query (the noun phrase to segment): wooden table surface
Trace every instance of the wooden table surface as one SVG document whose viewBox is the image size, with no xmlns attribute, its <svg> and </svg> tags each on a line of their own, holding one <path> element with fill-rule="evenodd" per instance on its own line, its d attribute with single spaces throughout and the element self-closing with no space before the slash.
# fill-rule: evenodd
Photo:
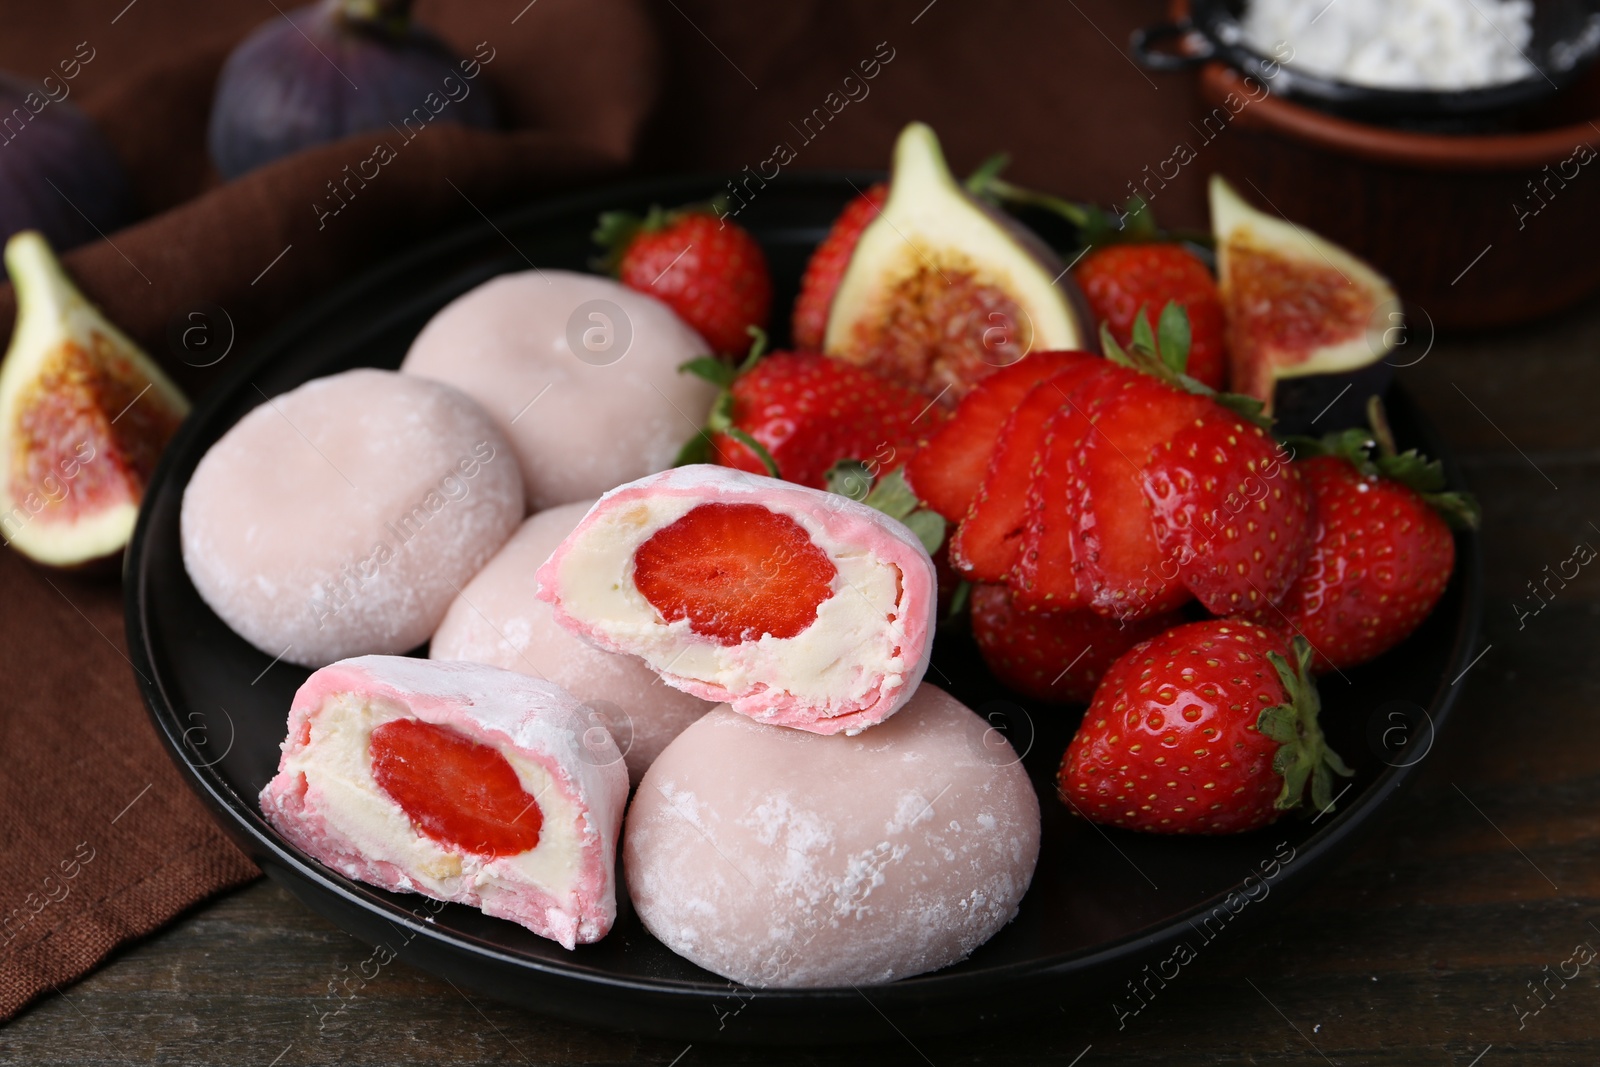
<svg viewBox="0 0 1600 1067">
<path fill-rule="evenodd" d="M 1600 1063 L 1600 954 L 1600 872 L 1600 568 L 1586 568 L 1539 613 L 1519 620 L 1513 605 L 1581 542 L 1600 544 L 1600 300 L 1534 328 L 1441 342 L 1401 376 L 1452 443 L 1485 507 L 1487 652 L 1467 675 L 1457 715 L 1431 752 L 1419 783 L 1344 865 L 1287 907 L 1202 956 L 1119 1032 L 1105 1000 L 1065 1004 L 1048 1020 L 911 1044 L 885 1022 L 882 1045 L 767 1049 L 694 1045 L 584 1029 L 501 1006 L 394 962 L 322 1030 L 317 1019 L 328 984 L 352 971 L 370 952 L 265 880 L 199 908 L 58 996 L 47 997 L 0 1031 L 0 1062 L 35 1065 L 117 1063 L 301 1065 L 366 1063 L 703 1065 L 740 1063 L 913 1065 L 1158 1063 L 1164 1065 L 1260 1063 L 1485 1067 Z"/>
</svg>

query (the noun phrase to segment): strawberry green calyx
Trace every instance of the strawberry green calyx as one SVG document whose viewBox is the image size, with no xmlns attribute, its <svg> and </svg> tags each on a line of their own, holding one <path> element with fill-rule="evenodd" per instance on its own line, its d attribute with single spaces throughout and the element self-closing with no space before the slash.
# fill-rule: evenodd
<svg viewBox="0 0 1600 1067">
<path fill-rule="evenodd" d="M 827 483 L 829 491 L 867 505 L 901 522 L 909 528 L 930 554 L 936 552 L 944 540 L 946 523 L 943 517 L 930 509 L 924 508 L 898 468 L 880 478 L 875 478 L 865 464 L 857 460 L 840 460 L 827 472 Z"/>
<path fill-rule="evenodd" d="M 753 325 L 747 329 L 753 340 L 747 357 L 736 368 L 713 356 L 703 356 L 687 361 L 678 368 L 680 373 L 691 373 L 717 386 L 719 390 L 704 427 L 681 448 L 674 462 L 674 466 L 709 462 L 713 445 L 711 434 L 722 432 L 749 448 L 762 463 L 770 477 L 781 478 L 777 463 L 767 448 L 747 432 L 734 425 L 732 416 L 733 400 L 732 386 L 736 379 L 755 367 L 765 355 L 768 341 L 765 331 Z"/>
<path fill-rule="evenodd" d="M 1283 777 L 1284 784 L 1274 805 L 1281 811 L 1301 807 L 1309 781 L 1312 806 L 1320 812 L 1329 808 L 1333 800 L 1333 776 L 1351 777 L 1354 773 L 1327 744 L 1319 724 L 1320 700 L 1311 672 L 1313 653 L 1309 642 L 1298 634 L 1291 645 L 1295 661 L 1293 666 L 1278 652 L 1268 652 L 1267 657 L 1277 671 L 1287 697 L 1287 703 L 1264 709 L 1257 720 L 1257 727 L 1263 735 L 1280 744 L 1273 760 L 1273 771 Z"/>
<path fill-rule="evenodd" d="M 1100 329 L 1101 348 L 1107 359 L 1119 365 L 1153 377 L 1179 390 L 1208 398 L 1246 420 L 1265 429 L 1270 427 L 1270 419 L 1264 415 L 1262 402 L 1251 397 L 1218 391 L 1185 373 L 1192 336 L 1187 311 L 1174 301 L 1169 301 L 1162 310 L 1156 327 L 1152 330 L 1146 308 L 1141 307 L 1133 325 L 1129 346 L 1126 350 L 1114 339 L 1107 324 L 1102 323 Z"/>
<path fill-rule="evenodd" d="M 1380 397 L 1375 395 L 1368 399 L 1367 412 L 1370 428 L 1352 428 L 1331 433 L 1319 438 L 1297 436 L 1286 439 L 1296 457 L 1331 456 L 1345 459 L 1365 476 L 1387 478 L 1415 491 L 1455 529 L 1476 529 L 1481 520 L 1481 508 L 1473 495 L 1464 491 L 1449 491 L 1441 463 L 1425 456 L 1415 449 L 1399 452 Z"/>
</svg>

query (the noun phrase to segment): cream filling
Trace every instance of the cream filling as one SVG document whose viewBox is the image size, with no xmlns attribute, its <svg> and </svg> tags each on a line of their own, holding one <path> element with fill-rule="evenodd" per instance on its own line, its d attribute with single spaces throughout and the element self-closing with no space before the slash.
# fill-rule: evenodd
<svg viewBox="0 0 1600 1067">
<path fill-rule="evenodd" d="M 901 584 L 899 568 L 859 547 L 830 537 L 810 515 L 772 507 L 800 523 L 838 569 L 831 596 L 819 605 L 815 623 L 793 638 L 766 637 L 730 647 L 692 633 L 687 618 L 668 625 L 633 582 L 633 554 L 654 533 L 706 501 L 682 496 L 662 496 L 638 500 L 608 512 L 566 553 L 560 568 L 561 605 L 569 615 L 595 628 L 646 661 L 655 670 L 721 686 L 736 695 L 760 688 L 762 679 L 807 702 L 832 704 L 860 700 L 886 682 L 897 683 L 907 669 L 903 620 L 885 621 L 896 613 Z"/>
<path fill-rule="evenodd" d="M 531 885 L 562 901 L 570 898 L 580 879 L 583 855 L 580 813 L 543 767 L 510 751 L 503 752 L 524 790 L 535 799 L 543 816 L 538 845 L 518 855 L 491 858 L 448 849 L 417 830 L 402 808 L 373 779 L 370 746 L 372 730 L 391 720 L 410 717 L 409 710 L 395 701 L 353 693 L 337 693 L 328 698 L 311 720 L 310 743 L 290 756 L 284 770 L 303 774 L 311 790 L 321 794 L 319 813 L 331 831 L 351 841 L 367 859 L 395 864 L 428 893 L 452 898 L 468 887 L 480 895 L 519 891 Z"/>
</svg>

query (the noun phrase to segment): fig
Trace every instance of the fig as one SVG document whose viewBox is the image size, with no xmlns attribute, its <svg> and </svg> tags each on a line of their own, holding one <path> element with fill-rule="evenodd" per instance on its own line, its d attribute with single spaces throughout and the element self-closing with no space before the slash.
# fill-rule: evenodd
<svg viewBox="0 0 1600 1067">
<path fill-rule="evenodd" d="M 324 0 L 293 10 L 259 27 L 230 54 L 219 76 L 208 127 L 208 147 L 215 166 L 227 180 L 294 152 L 368 130 L 400 130 L 408 140 L 433 120 L 487 129 L 498 126 L 497 114 L 486 87 L 473 81 L 494 52 L 458 62 L 440 40 L 410 22 L 411 0 Z"/>
<path fill-rule="evenodd" d="M 1076 285 L 1052 251 L 1014 219 L 969 194 L 951 174 L 932 129 L 920 122 L 908 125 L 896 141 L 889 192 L 878 216 L 863 230 L 833 298 L 824 339 L 824 352 L 936 397 L 952 408 L 981 378 L 1038 350 L 1083 349 L 1094 344 L 1086 307 Z"/>
<path fill-rule="evenodd" d="M 1324 429 L 1353 417 L 1359 421 L 1365 397 L 1386 388 L 1393 371 L 1385 361 L 1403 322 L 1399 301 L 1389 281 L 1357 256 L 1305 228 L 1251 207 L 1222 177 L 1211 176 L 1210 204 L 1224 314 L 1231 390 L 1263 401 L 1283 432 L 1301 432 L 1342 394 L 1355 397 L 1348 412 L 1332 411 Z"/>
<path fill-rule="evenodd" d="M 17 294 L 17 320 L 0 371 L 0 537 L 31 559 L 54 566 L 73 567 L 119 553 L 131 535 L 142 495 L 162 450 L 189 409 L 187 401 L 161 370 L 75 288 L 41 234 L 27 230 L 9 238 L 3 257 Z"/>
<path fill-rule="evenodd" d="M 134 199 L 126 174 L 106 138 L 82 111 L 66 99 L 69 83 L 51 76 L 40 86 L 0 72 L 0 222 L 0 240 L 26 229 L 40 230 L 55 248 L 69 249 L 122 227 L 135 218 Z"/>
</svg>

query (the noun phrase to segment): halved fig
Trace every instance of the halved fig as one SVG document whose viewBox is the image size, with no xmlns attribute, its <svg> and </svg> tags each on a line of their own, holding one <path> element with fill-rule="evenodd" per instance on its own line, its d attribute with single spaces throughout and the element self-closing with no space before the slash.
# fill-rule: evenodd
<svg viewBox="0 0 1600 1067">
<path fill-rule="evenodd" d="M 160 454 L 188 410 L 186 399 L 159 368 L 74 287 L 41 234 L 25 230 L 7 241 L 4 259 L 17 296 L 17 321 L 0 372 L 0 538 L 38 562 L 67 568 L 119 553 L 131 535 L 142 494 Z"/>
<path fill-rule="evenodd" d="M 1055 255 L 1024 227 L 969 195 L 949 171 L 933 131 L 923 123 L 912 123 L 902 131 L 895 147 L 891 185 L 881 212 L 863 231 L 833 299 L 824 340 L 824 352 L 920 390 L 952 407 L 978 380 L 1034 351 L 1093 348 L 1094 340 L 1080 292 Z"/>
<path fill-rule="evenodd" d="M 1323 407 L 1359 375 L 1363 389 L 1351 390 L 1358 408 L 1368 394 L 1388 384 L 1381 365 L 1398 334 L 1401 312 L 1395 291 L 1384 277 L 1357 256 L 1305 228 L 1250 207 L 1222 177 L 1213 175 L 1210 184 L 1211 222 L 1216 239 L 1220 289 L 1225 311 L 1231 390 L 1257 398 L 1281 416 L 1291 407 L 1309 407 L 1326 394 Z M 1302 431 L 1280 419 L 1280 430 Z"/>
</svg>

